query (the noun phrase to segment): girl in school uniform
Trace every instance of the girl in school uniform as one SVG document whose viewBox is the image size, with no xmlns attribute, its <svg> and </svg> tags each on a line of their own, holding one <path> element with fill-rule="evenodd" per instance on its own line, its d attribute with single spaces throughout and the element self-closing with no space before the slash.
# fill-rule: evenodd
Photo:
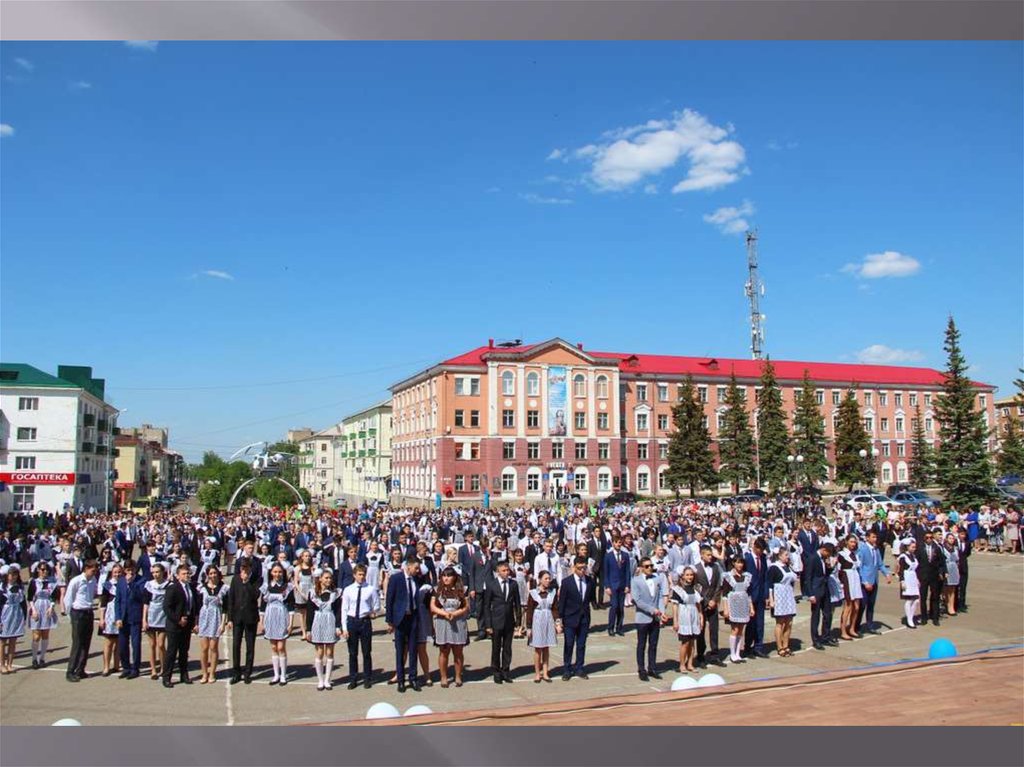
<svg viewBox="0 0 1024 767">
<path fill-rule="evenodd" d="M 335 646 L 342 634 L 341 630 L 342 620 L 341 615 L 342 593 L 335 586 L 334 573 L 329 569 L 325 569 L 320 572 L 315 584 L 307 596 L 305 607 L 305 640 L 313 644 L 315 653 L 314 664 L 318 681 L 317 691 L 333 689 L 331 678 L 333 671 Z"/>
<path fill-rule="evenodd" d="M 529 597 L 529 586 L 531 579 L 531 569 L 525 559 L 524 551 L 517 549 L 513 551 L 512 573 L 517 585 L 522 607 L 526 607 Z M 514 634 L 514 638 L 519 638 L 526 635 L 527 627 L 525 623 L 525 618 L 522 618 L 522 624 L 516 627 Z"/>
<path fill-rule="evenodd" d="M 13 664 L 18 639 L 24 635 L 27 615 L 27 599 L 21 580 L 19 565 L 13 563 L 0 568 L 2 583 L 0 587 L 0 673 L 9 674 L 14 673 Z"/>
<path fill-rule="evenodd" d="M 120 661 L 118 649 L 119 630 L 116 624 L 115 607 L 114 603 L 115 599 L 116 585 L 123 572 L 122 566 L 118 563 L 114 563 L 108 572 L 107 577 L 100 588 L 100 605 L 102 612 L 102 618 L 98 627 L 98 634 L 104 638 L 103 655 L 103 667 L 102 676 L 109 676 L 112 672 L 120 672 Z"/>
<path fill-rule="evenodd" d="M 861 600 L 863 596 L 859 572 L 860 564 L 858 553 L 858 538 L 854 535 L 850 535 L 845 538 L 842 550 L 838 552 L 839 577 L 843 587 L 843 606 L 840 620 L 841 638 L 850 641 L 861 637 L 854 631 Z"/>
<path fill-rule="evenodd" d="M 37 563 L 35 577 L 29 582 L 27 596 L 29 607 L 29 627 L 32 632 L 32 669 L 44 668 L 50 631 L 58 625 L 57 606 L 60 601 L 60 588 L 51 572 L 50 563 L 41 561 Z"/>
<path fill-rule="evenodd" d="M 301 551 L 298 555 L 297 563 L 294 572 L 292 582 L 295 599 L 295 605 L 300 627 L 304 624 L 306 617 L 308 597 L 314 586 L 314 573 L 315 567 L 312 552 L 307 549 Z"/>
<path fill-rule="evenodd" d="M 285 686 L 287 682 L 287 641 L 290 631 L 290 615 L 294 608 L 294 598 L 293 589 L 284 566 L 279 562 L 274 562 L 268 571 L 267 578 L 261 587 L 262 619 L 264 636 L 271 644 L 271 661 L 274 676 L 269 684 Z"/>
<path fill-rule="evenodd" d="M 561 633 L 561 625 L 558 614 L 557 603 L 557 594 L 551 574 L 543 570 L 538 576 L 537 586 L 529 592 L 525 611 L 528 643 L 534 650 L 535 683 L 550 682 L 549 665 L 550 648 L 557 645 L 557 635 Z"/>
<path fill-rule="evenodd" d="M 781 548 L 778 552 L 776 561 L 769 567 L 767 579 L 768 591 L 768 605 L 776 622 L 775 630 L 777 650 L 780 657 L 788 657 L 793 654 L 789 646 L 793 619 L 796 613 L 795 586 L 798 580 L 798 573 L 789 565 L 792 559 L 789 548 Z"/>
<path fill-rule="evenodd" d="M 748 593 L 752 577 L 744 572 L 745 562 L 742 556 L 736 556 L 731 563 L 731 568 L 723 579 L 723 617 L 730 627 L 730 660 L 734 663 L 746 663 L 741 656 L 744 632 L 747 624 L 755 615 L 754 605 Z"/>
<path fill-rule="evenodd" d="M 702 634 L 704 618 L 699 606 L 702 599 L 696 588 L 696 572 L 692 566 L 686 566 L 681 574 L 679 584 L 672 589 L 671 601 L 673 602 L 673 627 L 679 639 L 679 670 L 681 674 L 695 671 L 694 662 L 697 637 Z"/>
<path fill-rule="evenodd" d="M 917 575 L 918 562 L 916 553 L 917 545 L 916 541 L 913 537 L 902 540 L 901 553 L 896 560 L 900 585 L 900 591 L 905 613 L 902 623 L 910 629 L 917 629 L 916 617 L 920 603 L 920 584 Z"/>
<path fill-rule="evenodd" d="M 142 628 L 148 639 L 150 663 L 150 678 L 154 680 L 160 679 L 165 661 L 166 645 L 166 618 L 164 610 L 164 597 L 169 584 L 166 567 L 163 562 L 154 562 L 151 566 L 152 577 L 144 586 L 143 621 Z"/>
<path fill-rule="evenodd" d="M 210 564 L 205 571 L 205 584 L 198 590 L 201 603 L 197 624 L 197 632 L 200 639 L 200 657 L 202 677 L 201 684 L 215 683 L 219 660 L 219 645 L 226 623 L 226 617 L 224 611 L 224 601 L 229 587 L 223 583 L 220 569 Z"/>
<path fill-rule="evenodd" d="M 416 595 L 416 608 L 418 613 L 417 655 L 419 667 L 423 672 L 425 686 L 432 687 L 433 683 L 431 679 L 430 664 L 428 649 L 434 637 L 434 629 L 431 611 L 431 604 L 433 600 L 433 586 L 425 579 L 418 589 Z"/>
<path fill-rule="evenodd" d="M 956 534 L 948 533 L 941 548 L 941 553 L 945 556 L 944 564 L 946 577 L 943 583 L 942 598 L 947 614 L 954 617 L 957 613 L 957 597 L 961 577 L 960 570 L 960 548 Z"/>
</svg>

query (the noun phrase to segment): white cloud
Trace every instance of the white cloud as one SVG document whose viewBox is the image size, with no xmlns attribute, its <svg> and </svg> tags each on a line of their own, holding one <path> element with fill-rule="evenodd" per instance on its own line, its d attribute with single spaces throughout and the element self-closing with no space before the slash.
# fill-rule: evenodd
<svg viewBox="0 0 1024 767">
<path fill-rule="evenodd" d="M 841 269 L 845 273 L 851 273 L 858 277 L 866 279 L 875 279 L 891 277 L 905 277 L 914 275 L 920 271 L 921 265 L 915 258 L 895 251 L 884 251 L 886 252 L 866 255 L 861 263 L 848 263 Z"/>
<path fill-rule="evenodd" d="M 651 183 L 644 186 L 643 193 L 650 194 L 658 194 L 658 188 L 656 184 Z"/>
<path fill-rule="evenodd" d="M 138 50 L 144 50 L 152 52 L 156 51 L 160 41 L 148 40 L 135 40 L 133 41 L 125 41 L 124 43 L 127 47 Z"/>
<path fill-rule="evenodd" d="M 82 80 L 78 81 L 70 82 L 69 87 L 74 90 L 87 90 L 92 88 L 92 83 L 85 81 Z"/>
<path fill-rule="evenodd" d="M 13 136 L 15 132 L 14 128 L 10 125 L 5 123 L 0 123 L 0 137 L 6 137 Z"/>
<path fill-rule="evenodd" d="M 550 152 L 546 159 L 550 161 L 555 160 L 563 159 L 566 155 L 566 149 L 556 148 Z"/>
<path fill-rule="evenodd" d="M 532 204 L 557 205 L 565 205 L 574 203 L 571 199 L 546 197 L 531 193 L 521 194 L 518 196 L 525 201 Z"/>
<path fill-rule="evenodd" d="M 202 276 L 231 281 L 235 279 L 232 275 L 224 271 L 216 270 L 205 270 L 200 273 Z"/>
<path fill-rule="evenodd" d="M 572 155 L 575 159 L 591 163 L 589 178 L 599 191 L 623 190 L 681 164 L 687 167 L 685 177 L 672 187 L 672 193 L 720 188 L 737 181 L 746 171 L 744 149 L 738 142 L 728 139 L 734 128 L 715 126 L 704 116 L 687 108 L 665 120 L 651 120 L 643 124 L 604 132 L 601 143 L 592 143 L 576 149 Z"/>
<path fill-rule="evenodd" d="M 925 357 L 921 352 L 914 350 L 907 350 L 889 347 L 883 344 L 874 344 L 856 352 L 856 358 L 858 362 L 869 364 L 894 364 L 920 361 Z"/>
<path fill-rule="evenodd" d="M 753 204 L 745 199 L 739 207 L 722 207 L 709 214 L 703 215 L 703 220 L 718 227 L 723 234 L 739 234 L 749 229 L 749 221 L 744 217 L 752 215 L 755 211 Z"/>
<path fill-rule="evenodd" d="M 20 68 L 25 71 L 30 72 L 34 71 L 35 67 L 34 63 L 26 59 L 18 57 L 14 59 L 16 65 Z"/>
</svg>

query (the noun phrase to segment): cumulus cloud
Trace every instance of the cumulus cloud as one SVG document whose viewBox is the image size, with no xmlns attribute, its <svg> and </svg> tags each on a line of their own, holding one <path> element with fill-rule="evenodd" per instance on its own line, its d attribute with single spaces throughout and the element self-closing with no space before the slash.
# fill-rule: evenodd
<svg viewBox="0 0 1024 767">
<path fill-rule="evenodd" d="M 718 189 L 735 182 L 746 172 L 746 153 L 742 145 L 730 138 L 734 131 L 732 124 L 724 127 L 714 125 L 704 116 L 694 110 L 686 109 L 665 120 L 650 120 L 643 124 L 606 131 L 599 142 L 588 144 L 573 151 L 572 158 L 590 165 L 589 179 L 598 191 L 624 190 L 678 166 L 685 169 L 685 175 L 672 186 L 672 193 Z"/>
<path fill-rule="evenodd" d="M 882 253 L 866 255 L 860 263 L 848 263 L 842 268 L 842 272 L 852 274 L 860 278 L 871 279 L 912 276 L 920 271 L 921 265 L 915 258 L 895 251 L 886 251 Z"/>
<path fill-rule="evenodd" d="M 703 215 L 703 220 L 707 223 L 717 226 L 723 234 L 739 234 L 749 229 L 750 225 L 746 217 L 752 215 L 755 211 L 753 204 L 745 199 L 739 207 L 720 207 L 712 213 Z"/>
<path fill-rule="evenodd" d="M 874 344 L 856 352 L 856 358 L 858 362 L 869 364 L 892 364 L 922 361 L 924 356 L 920 351 L 892 348 L 882 344 Z"/>
<path fill-rule="evenodd" d="M 546 197 L 532 193 L 519 194 L 520 199 L 532 204 L 555 205 L 563 205 L 572 204 L 574 200 L 563 198 Z"/>
<path fill-rule="evenodd" d="M 24 58 L 19 57 L 14 59 L 15 64 L 21 69 L 25 71 L 30 72 L 34 71 L 35 67 L 34 63 Z"/>
<path fill-rule="evenodd" d="M 14 128 L 10 125 L 5 123 L 0 123 L 0 137 L 6 137 L 13 136 L 15 132 Z"/>
<path fill-rule="evenodd" d="M 555 160 L 563 159 L 566 155 L 566 149 L 556 148 L 550 152 L 546 159 L 550 161 Z"/>
<path fill-rule="evenodd" d="M 233 281 L 235 278 L 230 274 L 224 271 L 218 270 L 204 270 L 199 275 L 223 280 Z"/>
<path fill-rule="evenodd" d="M 125 41 L 124 43 L 127 47 L 138 50 L 144 50 L 152 52 L 156 51 L 160 41 L 148 40 L 135 40 L 133 41 Z"/>
</svg>

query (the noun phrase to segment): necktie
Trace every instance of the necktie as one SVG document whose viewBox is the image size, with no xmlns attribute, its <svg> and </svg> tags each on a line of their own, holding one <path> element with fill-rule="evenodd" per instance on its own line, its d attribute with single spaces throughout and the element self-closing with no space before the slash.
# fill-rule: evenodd
<svg viewBox="0 0 1024 767">
<path fill-rule="evenodd" d="M 188 587 L 182 586 L 183 590 L 185 594 L 187 611 L 190 613 L 191 611 L 191 599 Z"/>
<path fill-rule="evenodd" d="M 577 581 L 579 592 L 582 600 L 585 595 L 584 583 L 582 578 L 578 578 Z"/>
<path fill-rule="evenodd" d="M 507 585 L 508 587 L 507 581 L 502 580 L 502 588 L 503 600 L 507 602 L 508 590 Z"/>
<path fill-rule="evenodd" d="M 549 554 L 548 559 L 549 564 L 548 571 L 554 576 L 553 559 Z"/>
<path fill-rule="evenodd" d="M 411 614 L 414 598 L 414 596 L 411 578 L 407 578 L 408 602 L 408 607 L 407 614 Z"/>
<path fill-rule="evenodd" d="M 357 590 L 357 598 L 356 613 L 355 618 L 358 619 L 361 617 L 361 591 L 364 585 L 360 584 Z"/>
</svg>

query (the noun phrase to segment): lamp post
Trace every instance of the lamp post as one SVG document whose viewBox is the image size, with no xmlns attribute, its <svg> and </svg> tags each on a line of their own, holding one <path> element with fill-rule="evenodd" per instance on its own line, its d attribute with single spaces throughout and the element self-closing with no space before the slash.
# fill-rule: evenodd
<svg viewBox="0 0 1024 767">
<path fill-rule="evenodd" d="M 871 465 L 871 471 L 872 475 L 871 486 L 874 487 L 877 477 L 876 460 L 880 453 L 877 448 L 872 447 L 870 451 L 863 449 L 859 450 L 858 454 L 862 460 L 866 460 L 869 454 L 872 458 Z"/>
<path fill-rule="evenodd" d="M 127 411 L 127 408 L 119 410 L 114 407 L 114 413 L 107 418 L 108 430 L 108 441 L 106 453 L 105 488 L 105 493 L 104 512 L 109 514 L 109 509 L 111 493 L 111 478 L 112 472 L 111 465 L 111 461 L 113 453 L 113 438 L 114 420 Z"/>
<path fill-rule="evenodd" d="M 792 455 L 793 454 L 787 456 L 787 462 L 790 468 L 792 477 L 792 484 L 794 489 L 796 488 L 798 473 L 799 475 L 799 468 L 804 461 L 804 456 L 802 454 Z"/>
</svg>

